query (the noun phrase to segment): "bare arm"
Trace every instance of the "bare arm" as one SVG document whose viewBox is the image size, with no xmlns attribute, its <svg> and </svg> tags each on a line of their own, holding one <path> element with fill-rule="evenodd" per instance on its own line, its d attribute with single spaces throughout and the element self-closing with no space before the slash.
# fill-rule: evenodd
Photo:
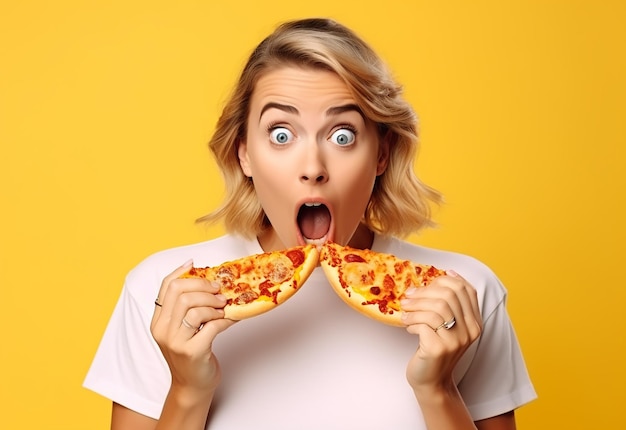
<svg viewBox="0 0 626 430">
<path fill-rule="evenodd" d="M 128 429 L 141 430 L 155 430 L 158 421 L 143 415 L 142 415 L 119 404 L 114 402 L 112 406 L 111 426 L 111 430 L 124 430 Z"/>
<path fill-rule="evenodd" d="M 497 416 L 474 422 L 473 422 L 458 391 L 453 387 L 444 394 L 436 395 L 432 393 L 416 393 L 419 402 L 426 422 L 429 429 L 448 429 L 452 430 L 461 429 L 492 430 L 516 430 L 516 426 L 514 410 Z"/>
<path fill-rule="evenodd" d="M 223 318 L 224 298 L 216 295 L 220 288 L 204 279 L 179 279 L 180 275 L 190 267 L 191 261 L 174 271 L 164 279 L 155 305 L 155 310 L 151 324 L 151 332 L 168 364 L 172 377 L 171 385 L 158 421 L 140 414 L 116 403 L 113 403 L 111 430 L 204 430 L 214 393 L 219 384 L 221 373 L 218 362 L 212 351 L 212 342 L 220 332 L 231 326 L 234 322 Z"/>
<path fill-rule="evenodd" d="M 447 275 L 436 279 L 426 288 L 413 288 L 407 291 L 402 302 L 404 312 L 403 317 L 408 332 L 419 336 L 419 347 L 407 366 L 407 379 L 413 390 L 421 409 L 428 429 L 433 430 L 477 429 L 453 380 L 453 370 L 464 353 L 479 336 L 482 330 L 482 321 L 475 289 L 464 279 L 451 270 Z"/>
<path fill-rule="evenodd" d="M 449 388 L 444 388 L 435 391 L 427 389 L 420 389 L 414 390 L 416 398 L 422 411 L 428 429 L 437 430 L 476 430 L 476 427 L 459 393 L 453 383 Z"/>
<path fill-rule="evenodd" d="M 514 411 L 511 411 L 504 414 L 486 419 L 478 421 L 475 423 L 478 430 L 516 430 L 516 424 Z"/>
</svg>

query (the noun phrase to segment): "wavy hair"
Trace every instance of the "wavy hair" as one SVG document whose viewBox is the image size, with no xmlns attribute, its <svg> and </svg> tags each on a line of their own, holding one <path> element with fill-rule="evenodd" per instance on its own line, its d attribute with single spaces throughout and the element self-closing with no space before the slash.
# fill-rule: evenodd
<svg viewBox="0 0 626 430">
<path fill-rule="evenodd" d="M 209 146 L 222 172 L 226 188 L 225 200 L 218 209 L 197 221 L 213 223 L 223 219 L 226 231 L 250 238 L 257 236 L 270 225 L 257 197 L 251 180 L 242 173 L 238 157 L 238 145 L 245 137 L 250 101 L 256 84 L 263 74 L 284 66 L 293 66 L 322 69 L 334 72 L 345 82 L 365 116 L 378 125 L 380 138 L 388 140 L 390 146 L 388 166 L 383 174 L 378 177 L 362 221 L 372 230 L 380 234 L 402 237 L 434 224 L 431 217 L 431 203 L 441 203 L 442 197 L 437 191 L 421 182 L 414 173 L 413 164 L 418 148 L 417 118 L 412 108 L 402 95 L 402 89 L 379 56 L 359 37 L 351 30 L 333 20 L 325 19 L 304 19 L 284 23 L 258 45 L 249 58 L 217 124 Z"/>
</svg>

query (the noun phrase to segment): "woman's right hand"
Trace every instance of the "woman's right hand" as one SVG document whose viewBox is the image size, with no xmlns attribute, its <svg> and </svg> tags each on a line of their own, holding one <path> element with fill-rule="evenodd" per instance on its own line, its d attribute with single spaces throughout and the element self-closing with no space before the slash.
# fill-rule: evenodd
<svg viewBox="0 0 626 430">
<path fill-rule="evenodd" d="M 218 334 L 234 324 L 233 320 L 224 319 L 225 298 L 219 294 L 219 285 L 202 278 L 178 278 L 192 266 L 191 260 L 175 270 L 164 279 L 159 292 L 155 309 L 151 324 L 151 331 L 169 366 L 172 377 L 172 386 L 169 393 L 175 392 L 189 400 L 206 398 L 211 399 L 220 379 L 220 372 L 218 363 L 212 352 L 212 342 Z"/>
</svg>

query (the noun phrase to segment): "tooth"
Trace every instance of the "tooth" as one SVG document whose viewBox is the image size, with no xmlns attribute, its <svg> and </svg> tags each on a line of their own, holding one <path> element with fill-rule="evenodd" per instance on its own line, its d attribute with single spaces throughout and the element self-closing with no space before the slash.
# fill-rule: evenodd
<svg viewBox="0 0 626 430">
<path fill-rule="evenodd" d="M 305 203 L 305 206 L 310 207 L 316 207 L 321 205 L 321 203 L 317 202 L 314 202 L 310 203 Z"/>
<path fill-rule="evenodd" d="M 312 239 L 304 238 L 306 243 L 312 245 L 316 246 L 318 249 L 318 251 L 327 240 L 327 235 L 324 236 L 324 237 L 317 239 Z"/>
</svg>

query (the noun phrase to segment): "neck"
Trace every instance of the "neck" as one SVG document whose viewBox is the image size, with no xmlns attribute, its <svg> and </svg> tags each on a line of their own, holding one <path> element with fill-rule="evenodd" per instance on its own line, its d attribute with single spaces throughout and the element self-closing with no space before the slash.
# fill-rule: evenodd
<svg viewBox="0 0 626 430">
<path fill-rule="evenodd" d="M 354 234 L 350 240 L 348 245 L 354 248 L 361 249 L 371 249 L 373 243 L 374 237 L 374 233 L 364 224 L 359 224 Z"/>
</svg>

